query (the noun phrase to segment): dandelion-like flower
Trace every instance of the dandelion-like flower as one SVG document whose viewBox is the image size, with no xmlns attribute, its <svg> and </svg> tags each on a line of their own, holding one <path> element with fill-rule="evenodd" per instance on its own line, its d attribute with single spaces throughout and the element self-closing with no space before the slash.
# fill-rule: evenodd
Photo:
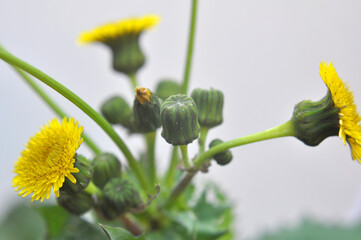
<svg viewBox="0 0 361 240">
<path fill-rule="evenodd" d="M 156 15 L 146 15 L 139 18 L 130 18 L 110 23 L 94 28 L 93 30 L 84 32 L 79 36 L 78 41 L 81 44 L 96 42 L 100 42 L 105 44 L 111 49 L 113 56 L 113 68 L 117 71 L 132 76 L 145 64 L 145 57 L 139 45 L 139 38 L 142 32 L 155 26 L 160 21 L 160 17 Z"/>
<path fill-rule="evenodd" d="M 339 109 L 339 130 L 338 135 L 343 141 L 346 146 L 346 141 L 350 146 L 353 160 L 357 159 L 361 164 L 361 129 L 360 124 L 361 118 L 357 110 L 356 105 L 354 101 L 353 95 L 346 84 L 339 78 L 335 69 L 331 63 L 327 65 L 324 61 L 320 65 L 320 74 L 324 82 L 327 86 L 332 97 L 333 102 L 335 107 Z"/>
<path fill-rule="evenodd" d="M 36 133 L 29 141 L 15 165 L 14 171 L 16 175 L 13 180 L 13 187 L 17 187 L 16 191 L 20 191 L 18 195 L 26 196 L 33 193 L 31 201 L 38 200 L 42 201 L 49 198 L 51 193 L 51 188 L 57 197 L 59 197 L 59 189 L 62 187 L 66 176 L 71 182 L 76 183 L 76 180 L 72 174 L 80 171 L 74 166 L 76 152 L 83 140 L 81 136 L 83 129 L 73 118 L 71 119 L 64 118 L 61 124 L 57 119 L 53 119 L 49 124 L 42 127 L 40 132 Z"/>
<path fill-rule="evenodd" d="M 155 26 L 159 23 L 160 19 L 159 15 L 145 15 L 145 16 L 138 18 L 135 17 L 108 23 L 95 28 L 89 31 L 84 32 L 79 36 L 78 41 L 80 44 L 84 44 L 94 42 L 105 42 L 105 43 L 126 35 L 138 35 L 143 31 L 151 28 Z"/>
</svg>

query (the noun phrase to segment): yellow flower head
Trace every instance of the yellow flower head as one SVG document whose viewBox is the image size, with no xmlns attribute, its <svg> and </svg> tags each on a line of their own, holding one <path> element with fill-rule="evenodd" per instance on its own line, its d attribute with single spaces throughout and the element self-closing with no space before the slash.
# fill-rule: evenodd
<svg viewBox="0 0 361 240">
<path fill-rule="evenodd" d="M 45 198 L 49 198 L 52 188 L 56 196 L 59 197 L 59 189 L 61 188 L 66 177 L 75 184 L 76 180 L 72 174 L 80 171 L 74 167 L 75 158 L 76 151 L 82 142 L 81 136 L 83 129 L 73 118 L 71 119 L 64 118 L 61 124 L 57 119 L 53 119 L 49 124 L 42 127 L 40 132 L 36 133 L 29 141 L 15 165 L 14 171 L 16 175 L 13 180 L 13 187 L 17 187 L 16 191 L 21 191 L 18 193 L 24 197 L 32 193 L 32 200 L 40 200 L 42 202 Z"/>
<path fill-rule="evenodd" d="M 135 18 L 135 17 L 122 20 L 105 24 L 88 31 L 81 33 L 78 39 L 79 44 L 84 44 L 94 42 L 104 42 L 118 38 L 124 35 L 136 35 L 147 29 L 151 28 L 158 24 L 161 18 L 157 15 L 146 15 L 139 18 Z"/>
<path fill-rule="evenodd" d="M 346 84 L 339 78 L 335 69 L 331 63 L 327 65 L 324 61 L 320 65 L 320 74 L 324 82 L 327 86 L 332 96 L 333 102 L 336 108 L 340 109 L 339 114 L 339 136 L 343 141 L 346 146 L 346 141 L 350 146 L 353 160 L 357 159 L 361 164 L 361 128 L 360 124 L 361 118 L 357 110 L 356 106 L 354 102 L 353 95 Z"/>
</svg>

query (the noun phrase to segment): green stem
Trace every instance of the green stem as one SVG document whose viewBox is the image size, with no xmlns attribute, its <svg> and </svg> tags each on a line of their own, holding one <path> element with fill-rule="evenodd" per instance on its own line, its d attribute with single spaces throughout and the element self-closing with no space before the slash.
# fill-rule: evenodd
<svg viewBox="0 0 361 240">
<path fill-rule="evenodd" d="M 59 117 L 63 118 L 69 116 L 69 115 L 64 112 L 47 94 L 28 74 L 16 67 L 13 67 L 16 72 L 29 84 L 32 88 L 48 105 Z M 86 145 L 95 153 L 93 154 L 97 154 L 101 153 L 101 152 L 100 148 L 96 145 L 92 139 L 83 132 L 82 136 Z"/>
<path fill-rule="evenodd" d="M 133 73 L 134 74 L 129 74 L 129 78 L 130 78 L 133 90 L 134 92 L 135 90 L 138 85 L 137 84 L 137 80 L 135 74 Z"/>
<path fill-rule="evenodd" d="M 191 166 L 188 156 L 188 145 L 180 145 L 181 155 L 182 153 L 182 159 L 183 163 L 186 168 L 190 168 Z"/>
<path fill-rule="evenodd" d="M 183 94 L 187 94 L 189 82 L 191 67 L 193 52 L 195 34 L 196 24 L 197 8 L 197 4 L 198 0 L 193 0 L 192 3 L 192 9 L 190 26 L 189 33 L 188 46 L 186 62 L 183 83 L 182 88 L 182 92 Z"/>
<path fill-rule="evenodd" d="M 96 111 L 92 108 L 78 96 L 74 93 L 58 82 L 43 72 L 18 58 L 13 55 L 5 50 L 0 48 L 0 58 L 11 65 L 15 66 L 23 70 L 41 81 L 62 95 L 74 104 L 79 108 L 98 124 L 108 135 L 123 153 L 127 160 L 130 168 L 134 171 L 136 177 L 137 177 L 140 184 L 146 191 L 150 191 L 151 189 L 149 182 L 147 182 L 144 172 L 127 147 L 123 141 L 108 122 Z"/>
<path fill-rule="evenodd" d="M 155 132 L 146 133 L 145 137 L 146 139 L 147 148 L 148 154 L 148 163 L 149 168 L 148 169 L 151 182 L 151 185 L 154 186 L 157 182 L 156 164 L 155 159 L 155 146 L 156 132 L 154 131 Z"/>
<path fill-rule="evenodd" d="M 199 154 L 203 153 L 205 149 L 206 138 L 209 130 L 209 128 L 205 127 L 201 127 L 200 133 L 200 137 L 198 138 L 199 148 Z"/>
<path fill-rule="evenodd" d="M 289 136 L 295 136 L 296 133 L 293 124 L 292 120 L 273 128 L 254 134 L 243 137 L 226 142 L 218 145 L 201 154 L 195 159 L 194 163 L 196 171 L 192 172 L 186 172 L 176 185 L 172 191 L 170 196 L 164 206 L 170 207 L 174 204 L 176 200 L 183 192 L 187 187 L 193 178 L 196 174 L 198 169 L 208 160 L 214 155 L 218 153 L 234 147 L 256 142 L 261 141 L 277 138 Z"/>
<path fill-rule="evenodd" d="M 101 191 L 91 180 L 88 185 L 83 191 L 84 191 L 92 195 L 94 194 L 98 196 L 98 197 L 102 197 L 103 195 L 102 189 Z"/>
<path fill-rule="evenodd" d="M 178 154 L 178 148 L 177 146 L 173 146 L 172 154 L 171 157 L 171 161 L 167 172 L 166 173 L 164 180 L 166 187 L 170 187 L 172 185 L 174 178 L 176 170 L 177 165 L 179 161 Z"/>
</svg>

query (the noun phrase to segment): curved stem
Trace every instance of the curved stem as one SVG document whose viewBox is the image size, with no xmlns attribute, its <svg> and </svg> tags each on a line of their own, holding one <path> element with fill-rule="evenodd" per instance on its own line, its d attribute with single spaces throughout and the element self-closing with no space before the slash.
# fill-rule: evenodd
<svg viewBox="0 0 361 240">
<path fill-rule="evenodd" d="M 127 147 L 123 141 L 108 122 L 96 111 L 92 108 L 84 101 L 78 96 L 74 93 L 58 82 L 43 72 L 18 58 L 13 55 L 5 50 L 0 48 L 0 58 L 11 65 L 15 66 L 23 70 L 41 81 L 62 95 L 74 104 L 79 108 L 98 124 L 104 131 L 113 141 L 123 153 L 126 158 L 130 168 L 133 170 L 140 184 L 146 191 L 150 191 L 151 189 L 149 182 L 147 182 L 144 172 Z"/>
<path fill-rule="evenodd" d="M 146 139 L 147 148 L 148 156 L 149 176 L 151 181 L 151 185 L 152 185 L 156 184 L 157 180 L 156 168 L 155 155 L 155 146 L 156 132 L 154 131 L 155 132 L 146 133 L 145 137 Z"/>
<path fill-rule="evenodd" d="M 98 196 L 98 197 L 102 197 L 103 195 L 102 189 L 101 191 L 91 180 L 88 185 L 83 191 L 84 191 L 92 195 L 94 194 Z"/>
<path fill-rule="evenodd" d="M 291 119 L 290 121 L 273 128 L 254 134 L 243 137 L 226 142 L 218 145 L 201 154 L 195 159 L 194 164 L 196 171 L 192 172 L 185 173 L 176 185 L 172 191 L 170 196 L 164 206 L 171 207 L 175 203 L 177 198 L 182 194 L 196 174 L 198 169 L 208 160 L 214 155 L 218 153 L 234 147 L 265 140 L 282 137 L 291 136 L 295 136 L 296 133 Z"/>
<path fill-rule="evenodd" d="M 195 33 L 196 24 L 197 8 L 197 4 L 198 0 L 193 0 L 192 3 L 192 9 L 190 26 L 189 33 L 188 46 L 186 62 L 185 70 L 184 75 L 182 88 L 182 92 L 183 94 L 187 94 L 191 69 L 191 67 L 193 52 Z"/>
<path fill-rule="evenodd" d="M 200 136 L 198 140 L 199 146 L 199 154 L 203 153 L 205 149 L 205 145 L 206 139 L 209 129 L 210 128 L 205 127 L 201 127 L 200 132 Z"/>
<path fill-rule="evenodd" d="M 29 84 L 32 88 L 48 105 L 59 117 L 63 118 L 69 116 L 69 115 L 64 112 L 48 95 L 29 75 L 20 69 L 16 67 L 13 67 L 16 72 Z M 94 142 L 90 137 L 83 132 L 82 136 L 86 145 L 92 150 L 94 154 L 98 154 L 102 152 L 101 151 L 100 149 Z"/>
<path fill-rule="evenodd" d="M 164 180 L 166 186 L 169 187 L 171 186 L 174 180 L 175 173 L 177 165 L 179 161 L 178 154 L 178 146 L 173 146 L 173 147 L 170 164 L 166 173 Z"/>
</svg>

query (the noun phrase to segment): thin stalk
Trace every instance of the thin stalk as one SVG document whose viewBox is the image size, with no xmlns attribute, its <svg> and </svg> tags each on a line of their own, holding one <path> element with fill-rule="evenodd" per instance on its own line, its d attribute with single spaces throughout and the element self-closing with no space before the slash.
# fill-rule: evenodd
<svg viewBox="0 0 361 240">
<path fill-rule="evenodd" d="M 208 160 L 214 155 L 218 153 L 234 147 L 256 142 L 277 138 L 289 136 L 295 136 L 296 133 L 293 124 L 292 120 L 273 128 L 257 133 L 236 139 L 225 142 L 216 146 L 201 154 L 195 159 L 194 164 L 196 171 L 192 172 L 185 173 L 173 189 L 170 196 L 164 206 L 171 207 L 175 203 L 177 199 L 189 185 L 189 184 L 198 171 L 197 170 Z"/>
<path fill-rule="evenodd" d="M 155 132 L 146 133 L 145 137 L 146 141 L 147 148 L 148 154 L 148 167 L 149 165 L 148 171 L 151 182 L 151 185 L 154 186 L 157 182 L 156 166 L 155 157 L 155 148 L 156 132 L 154 131 Z"/>
<path fill-rule="evenodd" d="M 184 164 L 184 165 L 186 168 L 190 168 L 191 166 L 188 156 L 188 145 L 180 145 L 180 148 L 182 156 L 182 160 Z"/>
<path fill-rule="evenodd" d="M 198 138 L 199 148 L 199 154 L 203 153 L 205 149 L 206 138 L 209 130 L 209 128 L 205 127 L 201 127 L 200 132 L 200 137 Z"/>
<path fill-rule="evenodd" d="M 13 55 L 5 50 L 0 48 L 0 58 L 11 65 L 17 67 L 35 77 L 62 95 L 70 101 L 79 108 L 98 124 L 104 131 L 113 141 L 123 153 L 126 158 L 130 168 L 134 173 L 143 189 L 147 191 L 151 191 L 151 187 L 149 183 L 146 178 L 143 170 L 133 156 L 128 148 L 123 141 L 108 122 L 96 111 L 87 104 L 87 103 L 74 93 L 58 82 L 43 72 L 18 58 Z"/>
<path fill-rule="evenodd" d="M 188 47 L 187 54 L 186 63 L 183 81 L 182 88 L 182 92 L 183 94 L 187 94 L 191 69 L 192 60 L 194 44 L 195 34 L 196 25 L 197 9 L 197 4 L 198 0 L 192 0 L 192 9 L 190 27 L 189 32 Z"/>
<path fill-rule="evenodd" d="M 129 78 L 130 78 L 133 90 L 134 92 L 135 90 L 135 89 L 138 85 L 137 84 L 137 80 L 135 74 L 129 74 Z"/>
<path fill-rule="evenodd" d="M 171 186 L 174 180 L 176 169 L 177 165 L 179 161 L 178 154 L 178 148 L 177 146 L 173 146 L 172 154 L 171 156 L 171 160 L 167 171 L 165 176 L 164 181 L 166 186 L 169 187 Z"/>
<path fill-rule="evenodd" d="M 92 195 L 94 194 L 98 196 L 98 197 L 102 197 L 103 195 L 102 189 L 101 191 L 91 180 L 88 185 L 83 191 L 84 191 Z"/>
<path fill-rule="evenodd" d="M 63 118 L 69 116 L 69 115 L 64 112 L 60 107 L 60 106 L 55 103 L 46 92 L 41 89 L 41 88 L 28 74 L 16 67 L 13 67 L 16 72 L 29 84 L 32 88 L 47 104 L 59 117 Z M 102 152 L 101 151 L 100 149 L 88 135 L 84 132 L 83 131 L 82 135 L 85 144 L 92 150 L 94 154 L 98 154 Z"/>
</svg>

